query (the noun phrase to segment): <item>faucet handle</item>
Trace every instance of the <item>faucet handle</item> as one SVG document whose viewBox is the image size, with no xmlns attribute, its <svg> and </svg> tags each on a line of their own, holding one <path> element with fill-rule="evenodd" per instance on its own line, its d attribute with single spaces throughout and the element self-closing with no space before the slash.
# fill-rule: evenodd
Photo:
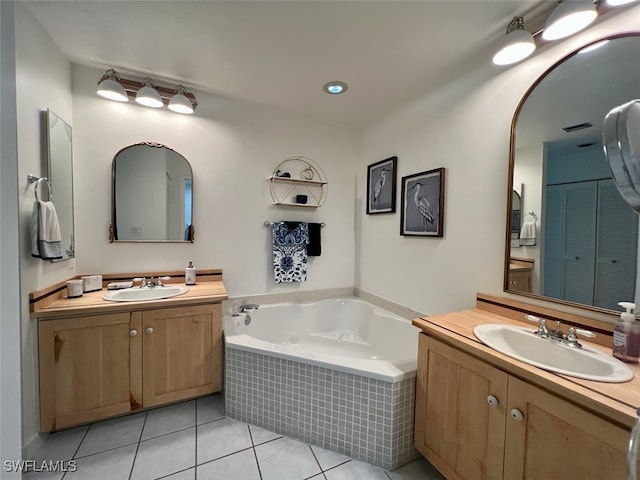
<svg viewBox="0 0 640 480">
<path fill-rule="evenodd" d="M 147 286 L 145 277 L 137 277 L 132 279 L 133 282 L 140 282 L 140 288 Z"/>
<path fill-rule="evenodd" d="M 161 276 L 163 277 L 158 277 L 157 286 L 161 286 L 160 287 L 164 286 L 164 285 L 163 281 L 167 281 L 170 280 L 171 277 L 169 276 Z"/>
<path fill-rule="evenodd" d="M 525 319 L 529 321 L 538 323 L 538 329 L 535 333 L 542 338 L 547 338 L 549 334 L 549 331 L 546 323 L 546 319 L 541 318 L 531 315 L 525 315 Z"/>
<path fill-rule="evenodd" d="M 592 338 L 596 337 L 596 334 L 590 331 L 582 329 L 579 329 L 575 327 L 570 327 L 567 334 L 566 343 L 568 346 L 576 348 L 582 348 L 582 345 L 578 341 L 578 335 L 586 337 Z"/>
</svg>

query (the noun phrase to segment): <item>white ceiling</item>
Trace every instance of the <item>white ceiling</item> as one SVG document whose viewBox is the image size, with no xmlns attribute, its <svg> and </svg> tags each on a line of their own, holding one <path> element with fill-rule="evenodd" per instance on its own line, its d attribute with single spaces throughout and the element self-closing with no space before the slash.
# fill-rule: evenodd
<svg viewBox="0 0 640 480">
<path fill-rule="evenodd" d="M 467 69 L 490 61 L 496 45 L 505 33 L 508 22 L 514 15 L 554 8 L 554 1 L 501 0 L 381 1 L 92 1 L 25 1 L 30 10 L 73 63 L 103 68 L 111 67 L 139 79 L 148 75 L 167 87 L 174 81 L 218 95 L 296 111 L 359 129 Z M 329 80 L 342 80 L 349 84 L 348 93 L 332 97 L 322 92 L 321 86 Z"/>
</svg>

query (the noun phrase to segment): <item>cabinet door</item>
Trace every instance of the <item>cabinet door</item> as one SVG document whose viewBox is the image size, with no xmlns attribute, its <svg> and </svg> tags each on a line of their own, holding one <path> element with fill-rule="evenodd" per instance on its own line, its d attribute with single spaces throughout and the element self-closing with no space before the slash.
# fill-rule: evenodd
<svg viewBox="0 0 640 480">
<path fill-rule="evenodd" d="M 40 403 L 41 431 L 45 432 L 128 412 L 139 406 L 130 400 L 130 369 L 131 353 L 130 331 L 136 326 L 130 323 L 130 313 L 118 313 L 57 320 L 41 321 L 38 326 L 39 334 Z"/>
<path fill-rule="evenodd" d="M 510 289 L 523 292 L 531 293 L 531 279 L 532 273 L 530 269 L 525 271 L 513 271 L 509 273 L 509 279 Z"/>
<path fill-rule="evenodd" d="M 426 335 L 420 333 L 416 395 L 415 446 L 433 465 L 449 479 L 502 479 L 508 375 L 503 372 Z M 492 406 L 488 403 L 488 396 L 494 396 L 498 403 Z"/>
<path fill-rule="evenodd" d="M 221 318 L 221 304 L 190 307 L 169 308 L 142 312 L 143 338 L 143 402 L 145 407 L 172 402 L 221 390 L 222 371 Z"/>
<path fill-rule="evenodd" d="M 622 480 L 627 477 L 626 451 L 629 439 L 629 432 L 606 421 L 597 416 L 513 377 L 509 378 L 509 416 L 507 420 L 504 479 L 567 479 Z M 510 416 L 511 409 L 518 409 L 524 417 L 519 421 Z"/>
</svg>

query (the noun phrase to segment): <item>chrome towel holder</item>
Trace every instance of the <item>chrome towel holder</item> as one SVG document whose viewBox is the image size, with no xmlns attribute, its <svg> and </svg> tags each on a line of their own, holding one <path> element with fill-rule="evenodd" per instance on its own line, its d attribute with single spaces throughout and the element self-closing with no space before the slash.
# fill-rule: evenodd
<svg viewBox="0 0 640 480">
<path fill-rule="evenodd" d="M 263 223 L 264 226 L 267 227 L 273 225 L 275 223 L 280 223 L 278 222 L 273 222 L 266 220 Z M 319 224 L 322 226 L 320 227 L 324 227 L 327 225 L 323 222 Z"/>
<path fill-rule="evenodd" d="M 27 177 L 29 184 L 35 183 L 34 190 L 36 201 L 39 201 L 38 194 L 38 187 L 42 182 L 46 183 L 48 188 L 49 198 L 50 201 L 53 197 L 53 193 L 51 184 L 50 180 L 46 177 L 38 177 L 29 173 Z"/>
</svg>

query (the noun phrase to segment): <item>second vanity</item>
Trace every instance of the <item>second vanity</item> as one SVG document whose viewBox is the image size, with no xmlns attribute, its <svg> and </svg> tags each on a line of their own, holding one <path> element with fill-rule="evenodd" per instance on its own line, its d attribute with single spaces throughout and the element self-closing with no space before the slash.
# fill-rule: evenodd
<svg viewBox="0 0 640 480">
<path fill-rule="evenodd" d="M 517 321 L 527 313 L 559 319 L 562 314 L 551 310 L 530 311 L 531 305 L 510 300 L 503 304 L 498 297 L 479 294 L 476 309 L 417 319 L 412 323 L 423 331 L 419 335 L 419 352 L 416 391 L 415 447 L 448 479 L 525 479 L 627 479 L 626 456 L 631 429 L 636 420 L 636 409 L 640 404 L 640 366 L 631 365 L 635 378 L 625 383 L 602 383 L 547 372 L 504 355 L 480 343 L 473 334 L 475 325 L 496 323 L 529 327 L 535 331 L 534 325 Z M 595 330 L 603 343 L 608 342 L 607 333 L 594 324 L 590 329 Z M 611 347 L 591 344 L 590 347 L 611 353 Z M 578 319 L 561 317 L 568 324 Z"/>
<path fill-rule="evenodd" d="M 114 302 L 103 299 L 108 289 L 87 293 L 79 298 L 65 298 L 64 283 L 31 294 L 31 317 L 38 320 L 40 397 L 40 431 L 48 432 L 160 405 L 222 391 L 222 301 L 228 298 L 220 270 L 198 270 L 197 284 L 188 287 L 187 293 L 170 298 L 145 301 Z M 169 283 L 184 282 L 179 272 L 152 272 L 145 276 L 171 276 Z M 105 276 L 104 284 L 113 279 L 130 279 L 131 275 Z"/>
</svg>

